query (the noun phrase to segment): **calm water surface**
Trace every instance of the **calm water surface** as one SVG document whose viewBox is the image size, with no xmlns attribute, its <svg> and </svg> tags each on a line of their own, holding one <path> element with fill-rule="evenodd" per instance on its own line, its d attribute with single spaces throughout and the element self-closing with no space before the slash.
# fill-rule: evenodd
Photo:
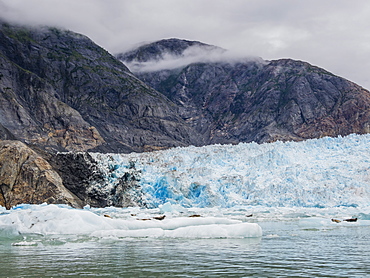
<svg viewBox="0 0 370 278">
<path fill-rule="evenodd" d="M 20 238 L 10 240 L 5 238 L 0 239 L 0 277 L 7 277 L 370 277 L 370 233 L 369 226 L 345 227 L 326 229 L 302 229 L 294 222 L 265 222 L 259 223 L 263 229 L 265 235 L 259 239 L 96 239 L 84 237 L 66 237 L 62 236 L 48 237 L 35 236 L 27 237 L 27 241 L 36 243 L 32 246 L 13 246 L 11 242 L 18 242 L 24 239 Z"/>
</svg>

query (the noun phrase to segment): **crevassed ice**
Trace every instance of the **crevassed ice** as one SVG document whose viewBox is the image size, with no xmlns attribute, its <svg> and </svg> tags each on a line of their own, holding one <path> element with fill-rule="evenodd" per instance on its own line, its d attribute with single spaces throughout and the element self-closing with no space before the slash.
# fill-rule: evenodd
<svg viewBox="0 0 370 278">
<path fill-rule="evenodd" d="M 124 173 L 131 171 L 133 165 L 140 178 L 136 185 L 141 191 L 148 207 L 154 208 L 166 203 L 179 204 L 185 207 L 211 207 L 215 206 L 228 207 L 251 205 L 297 207 L 309 207 L 364 206 L 369 205 L 370 195 L 370 135 L 351 135 L 346 137 L 313 139 L 302 142 L 278 142 L 266 144 L 246 143 L 235 145 L 214 145 L 202 147 L 196 147 L 174 148 L 169 150 L 138 154 L 103 154 L 95 153 L 91 154 L 99 163 L 101 169 L 107 174 L 107 182 L 106 187 L 113 186 Z"/>
</svg>

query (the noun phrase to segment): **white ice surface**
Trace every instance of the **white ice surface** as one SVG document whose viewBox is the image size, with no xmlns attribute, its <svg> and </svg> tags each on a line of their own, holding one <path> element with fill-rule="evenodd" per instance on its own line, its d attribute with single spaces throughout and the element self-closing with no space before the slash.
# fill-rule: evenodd
<svg viewBox="0 0 370 278">
<path fill-rule="evenodd" d="M 258 145 L 254 143 L 234 145 L 216 145 L 201 147 L 176 148 L 167 150 L 147 153 L 117 154 L 106 154 L 92 153 L 93 157 L 98 161 L 101 169 L 107 177 L 107 184 L 96 190 L 108 190 L 117 184 L 120 177 L 130 170 L 130 164 L 134 166 L 140 178 L 138 182 L 138 189 L 132 194 L 137 194 L 139 188 L 143 194 L 142 198 L 149 207 L 155 208 L 168 202 L 186 207 L 210 207 L 219 206 L 227 208 L 236 206 L 257 205 L 276 207 L 334 207 L 343 206 L 347 207 L 366 206 L 370 204 L 370 135 L 351 135 L 346 137 L 313 139 L 302 142 L 279 142 Z"/>
<path fill-rule="evenodd" d="M 67 235 L 83 235 L 97 237 L 154 237 L 199 238 L 231 238 L 262 237 L 262 232 L 261 228 L 258 224 L 252 223 L 245 223 L 240 220 L 235 220 L 219 217 L 207 216 L 209 217 L 175 217 L 169 216 L 163 220 L 156 220 L 150 215 L 143 219 L 137 216 L 132 216 L 124 212 L 118 218 L 107 217 L 95 213 L 90 209 L 75 209 L 64 206 L 50 205 L 22 205 L 15 208 L 6 213 L 0 215 L 0 231 L 4 229 L 12 230 L 14 234 Z"/>
</svg>

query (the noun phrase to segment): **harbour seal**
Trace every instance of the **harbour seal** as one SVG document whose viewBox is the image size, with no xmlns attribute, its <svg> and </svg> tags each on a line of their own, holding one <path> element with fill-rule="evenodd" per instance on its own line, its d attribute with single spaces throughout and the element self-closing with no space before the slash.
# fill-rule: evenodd
<svg viewBox="0 0 370 278">
<path fill-rule="evenodd" d="M 342 221 L 351 222 L 357 222 L 357 218 L 349 218 L 351 219 L 346 219 Z"/>
<path fill-rule="evenodd" d="M 162 220 L 167 216 L 163 215 L 161 216 L 153 217 L 153 219 L 158 220 Z"/>
</svg>

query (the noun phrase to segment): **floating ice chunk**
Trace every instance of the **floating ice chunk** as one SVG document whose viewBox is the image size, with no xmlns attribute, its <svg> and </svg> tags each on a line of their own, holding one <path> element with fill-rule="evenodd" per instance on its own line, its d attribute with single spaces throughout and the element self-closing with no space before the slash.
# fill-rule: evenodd
<svg viewBox="0 0 370 278">
<path fill-rule="evenodd" d="M 166 237 L 217 238 L 224 237 L 229 238 L 262 237 L 262 229 L 258 224 L 244 223 L 238 220 L 216 217 L 201 217 L 197 218 L 181 217 L 167 218 L 161 221 L 153 219 L 144 221 L 131 218 L 126 219 L 118 218 L 109 218 L 95 214 L 94 211 L 74 209 L 61 206 L 51 205 L 41 206 L 32 205 L 12 210 L 7 214 L 0 215 L 0 229 L 10 228 L 19 234 L 63 235 L 83 235 L 99 237 Z"/>
<path fill-rule="evenodd" d="M 172 230 L 177 229 L 182 227 L 191 226 L 196 227 L 194 226 L 214 225 L 212 224 L 221 225 L 225 225 L 238 224 L 242 221 L 223 218 L 213 217 L 196 218 L 182 217 L 177 218 L 165 219 L 161 221 L 152 219 L 153 220 L 130 220 L 112 219 L 110 224 L 116 227 L 125 225 L 125 229 L 132 230 L 144 229 L 155 228 L 160 228 L 166 230 Z"/>
<path fill-rule="evenodd" d="M 109 223 L 106 223 L 106 219 L 88 211 L 80 210 L 52 205 L 42 206 L 30 205 L 23 208 L 17 207 L 17 208 L 9 211 L 9 214 L 4 215 L 0 215 L 0 226 L 8 226 L 22 234 L 32 233 L 45 235 L 48 234 L 82 234 L 104 227 L 109 227 Z"/>
<path fill-rule="evenodd" d="M 5 207 L 0 206 L 0 214 L 7 213 L 7 211 Z"/>
<path fill-rule="evenodd" d="M 19 242 L 16 242 L 12 243 L 12 246 L 36 246 L 38 245 L 37 242 L 29 241 L 23 241 Z"/>
<path fill-rule="evenodd" d="M 277 234 L 270 234 L 265 236 L 268 238 L 276 238 L 281 237 Z"/>
<path fill-rule="evenodd" d="M 160 210 L 161 213 L 172 212 L 184 213 L 188 211 L 188 210 L 180 205 L 176 205 L 169 203 L 171 202 L 167 202 L 162 205 L 160 205 L 158 206 Z"/>
<path fill-rule="evenodd" d="M 91 236 L 101 238 L 113 237 L 114 238 L 124 238 L 128 237 L 133 238 L 144 238 L 148 237 L 155 238 L 164 237 L 164 230 L 160 228 L 149 228 L 145 229 L 127 230 L 118 229 L 108 230 L 104 230 L 96 231 L 91 234 Z"/>
<path fill-rule="evenodd" d="M 224 224 L 216 224 L 193 226 L 187 226 L 185 225 L 172 230 L 164 229 L 167 227 L 161 228 L 149 228 L 145 229 L 123 230 L 117 230 L 119 229 L 111 230 L 97 231 L 92 233 L 91 235 L 97 237 L 150 237 L 186 238 L 241 238 L 262 237 L 262 229 L 258 224 L 252 223 L 240 223 L 238 224 L 232 224 L 228 225 Z"/>
<path fill-rule="evenodd" d="M 363 213 L 359 213 L 358 215 L 358 219 L 365 220 L 370 220 L 370 214 Z"/>
<path fill-rule="evenodd" d="M 187 226 L 178 228 L 174 230 L 169 230 L 165 231 L 165 236 L 169 237 L 188 238 L 237 238 L 262 237 L 262 231 L 261 227 L 257 224 L 253 223 L 240 223 L 238 224 L 233 224 L 229 225 L 223 224 L 217 224 L 197 226 Z"/>
</svg>

